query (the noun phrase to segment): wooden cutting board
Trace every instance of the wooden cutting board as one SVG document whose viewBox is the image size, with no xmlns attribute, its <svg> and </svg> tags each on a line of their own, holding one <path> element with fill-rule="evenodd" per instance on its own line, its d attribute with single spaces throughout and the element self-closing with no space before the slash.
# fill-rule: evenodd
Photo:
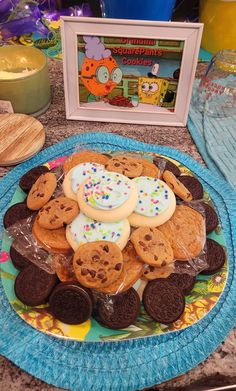
<svg viewBox="0 0 236 391">
<path fill-rule="evenodd" d="M 23 114 L 0 114 L 0 166 L 14 165 L 30 158 L 43 147 L 45 140 L 45 132 L 42 124 L 36 118 Z"/>
</svg>

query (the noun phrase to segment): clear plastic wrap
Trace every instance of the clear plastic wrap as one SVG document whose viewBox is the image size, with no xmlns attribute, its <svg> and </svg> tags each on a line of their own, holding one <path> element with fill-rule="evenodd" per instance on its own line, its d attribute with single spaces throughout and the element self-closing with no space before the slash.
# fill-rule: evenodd
<svg viewBox="0 0 236 391">
<path fill-rule="evenodd" d="M 24 257 L 37 266 L 41 268 L 49 273 L 54 273 L 54 270 L 52 266 L 51 255 L 36 239 L 32 232 L 32 228 L 36 218 L 36 212 L 32 212 L 32 216 L 25 219 L 21 219 L 7 228 L 6 233 L 13 241 L 12 246 L 20 255 Z M 57 185 L 52 197 L 53 198 L 64 196 L 62 188 L 62 184 L 64 177 L 64 175 L 61 164 L 53 168 L 49 171 L 55 174 L 57 181 Z M 47 242 L 45 241 L 44 245 L 47 247 Z"/>
<path fill-rule="evenodd" d="M 30 217 L 24 220 L 20 220 L 15 224 L 9 227 L 6 232 L 11 239 L 13 239 L 12 246 L 19 254 L 28 259 L 28 260 L 49 273 L 54 273 L 51 262 L 51 258 L 50 254 L 41 247 L 39 245 L 32 233 L 32 229 L 33 221 L 35 217 Z"/>
<path fill-rule="evenodd" d="M 52 255 L 52 251 L 46 251 L 40 244 L 48 246 L 47 239 L 42 243 L 36 240 L 32 232 L 33 218 L 29 218 L 24 221 L 20 221 L 9 228 L 6 232 L 14 239 L 14 245 L 19 253 L 27 258 L 35 264 L 50 273 L 57 272 L 61 280 L 65 281 L 76 278 L 73 273 L 72 262 L 73 253 L 65 254 L 61 253 Z M 104 156 L 104 161 L 110 157 L 120 155 L 134 157 L 140 159 L 145 159 L 152 164 L 153 157 L 152 154 L 139 153 L 134 151 L 129 152 L 125 151 L 107 152 L 102 153 L 100 147 L 93 147 L 93 151 L 87 145 L 75 145 L 74 153 L 56 165 L 51 165 L 51 171 L 56 175 L 57 181 L 57 186 L 52 198 L 64 196 L 62 185 L 65 177 L 65 162 L 71 162 L 74 167 L 77 161 L 73 162 L 74 157 L 79 153 L 98 154 L 102 154 L 102 159 Z M 126 261 L 122 276 L 119 281 L 104 289 L 104 293 L 111 294 L 116 294 L 125 291 L 135 284 L 144 275 L 146 266 L 132 249 L 128 248 L 129 244 L 125 250 Z M 183 249 L 186 253 L 186 260 L 180 260 L 176 259 L 173 261 L 179 261 L 173 263 L 167 272 L 163 268 L 158 271 L 160 277 L 164 278 L 168 277 L 168 273 L 172 273 L 197 275 L 208 266 L 206 260 L 206 249 L 205 245 L 206 239 L 205 233 L 202 237 L 201 252 L 195 257 L 188 256 L 188 248 Z M 204 209 L 201 205 L 201 201 L 192 201 L 188 203 L 178 201 L 178 205 L 181 204 L 191 207 L 204 216 Z M 158 168 L 160 173 L 159 178 L 165 170 L 168 161 L 164 158 L 159 160 Z M 54 263 L 57 258 L 58 264 Z"/>
</svg>

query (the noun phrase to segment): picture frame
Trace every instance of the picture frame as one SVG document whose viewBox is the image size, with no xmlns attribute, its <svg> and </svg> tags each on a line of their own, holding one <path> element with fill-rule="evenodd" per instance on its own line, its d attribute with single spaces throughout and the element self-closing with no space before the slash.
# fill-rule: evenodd
<svg viewBox="0 0 236 391">
<path fill-rule="evenodd" d="M 114 19 L 75 17 L 61 17 L 61 24 L 63 59 L 64 88 L 65 92 L 66 118 L 73 120 L 93 121 L 174 126 L 185 126 L 186 124 L 203 28 L 203 24 L 199 23 L 145 21 Z"/>
</svg>

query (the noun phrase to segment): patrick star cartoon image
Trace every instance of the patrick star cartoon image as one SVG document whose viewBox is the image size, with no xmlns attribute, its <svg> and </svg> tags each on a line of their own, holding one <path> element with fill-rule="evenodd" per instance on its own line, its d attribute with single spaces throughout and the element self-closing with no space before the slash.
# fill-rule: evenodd
<svg viewBox="0 0 236 391">
<path fill-rule="evenodd" d="M 86 88 L 90 93 L 87 99 L 88 102 L 93 102 L 102 100 L 106 101 L 106 97 L 120 82 L 122 78 L 122 72 L 118 65 L 116 61 L 112 56 L 110 50 L 105 48 L 104 44 L 100 40 L 98 37 L 84 36 L 83 38 L 86 44 L 85 47 L 85 57 L 82 64 L 81 69 L 81 80 Z"/>
</svg>

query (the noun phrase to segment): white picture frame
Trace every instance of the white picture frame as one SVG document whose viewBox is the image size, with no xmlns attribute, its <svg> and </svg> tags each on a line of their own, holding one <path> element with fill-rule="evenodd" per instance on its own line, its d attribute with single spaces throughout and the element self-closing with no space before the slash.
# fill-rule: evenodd
<svg viewBox="0 0 236 391">
<path fill-rule="evenodd" d="M 198 23 L 172 22 L 140 21 L 116 19 L 71 17 L 61 17 L 61 24 L 64 82 L 66 113 L 66 118 L 73 120 L 111 122 L 137 124 L 163 125 L 168 126 L 185 126 L 186 124 L 199 52 L 202 33 L 204 24 Z M 136 42 L 149 42 L 169 42 L 179 41 L 182 46 L 180 72 L 175 92 L 171 92 L 175 97 L 174 108 L 170 109 L 165 107 L 151 104 L 140 104 L 138 108 L 119 107 L 108 104 L 103 96 L 98 105 L 95 101 L 92 106 L 82 102 L 81 94 L 80 69 L 78 47 L 81 37 L 97 37 L 104 42 L 114 39 L 116 41 L 121 39 L 123 43 L 125 37 L 129 43 Z M 172 79 L 168 78 L 168 86 L 172 85 Z M 163 102 L 163 98 L 159 100 Z M 91 78 L 96 75 L 87 78 Z"/>
</svg>

